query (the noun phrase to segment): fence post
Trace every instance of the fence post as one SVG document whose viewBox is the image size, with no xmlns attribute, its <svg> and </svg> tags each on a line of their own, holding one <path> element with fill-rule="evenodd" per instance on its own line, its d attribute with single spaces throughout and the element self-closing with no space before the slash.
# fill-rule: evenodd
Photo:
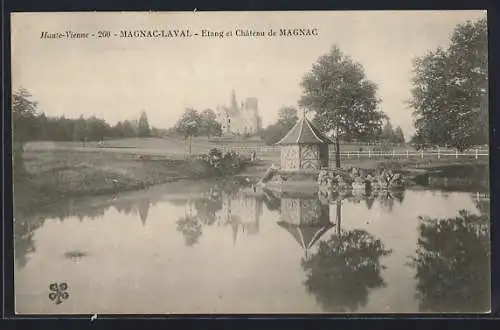
<svg viewBox="0 0 500 330">
<path fill-rule="evenodd" d="M 392 158 L 395 158 L 395 148 L 393 148 Z"/>
<path fill-rule="evenodd" d="M 457 160 L 458 158 L 458 149 L 456 149 L 456 154 L 455 152 L 456 158 Z"/>
<path fill-rule="evenodd" d="M 360 153 L 359 150 L 356 151 L 357 155 L 357 159 L 361 158 L 360 157 Z"/>
<path fill-rule="evenodd" d="M 350 152 L 347 152 L 347 158 L 350 159 Z"/>
<path fill-rule="evenodd" d="M 438 146 L 438 153 L 437 158 L 440 159 L 440 149 Z"/>
<path fill-rule="evenodd" d="M 409 152 L 407 148 L 406 150 L 406 157 L 408 160 L 409 156 Z"/>
<path fill-rule="evenodd" d="M 423 150 L 422 148 L 420 152 L 421 154 L 421 159 L 423 159 Z"/>
<path fill-rule="evenodd" d="M 369 149 L 369 157 L 371 160 L 371 149 Z"/>
<path fill-rule="evenodd" d="M 478 159 L 478 150 L 476 147 L 475 152 L 475 159 Z"/>
</svg>

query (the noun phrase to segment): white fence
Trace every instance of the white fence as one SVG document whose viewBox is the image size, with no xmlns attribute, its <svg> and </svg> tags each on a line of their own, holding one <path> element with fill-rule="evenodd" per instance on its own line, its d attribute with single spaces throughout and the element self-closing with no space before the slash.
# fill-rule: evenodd
<svg viewBox="0 0 500 330">
<path fill-rule="evenodd" d="M 373 158 L 387 157 L 394 158 L 435 158 L 439 159 L 444 158 L 455 158 L 468 157 L 476 159 L 480 157 L 485 157 L 489 156 L 489 152 L 485 150 L 480 150 L 476 149 L 476 150 L 464 152 L 452 151 L 442 151 L 438 150 L 436 151 L 432 150 L 426 151 L 423 150 L 419 151 L 409 151 L 411 150 L 399 151 L 393 150 L 392 152 L 382 151 L 384 152 L 372 151 L 355 151 L 341 152 L 340 155 L 348 159 Z M 330 156 L 334 156 L 335 152 L 330 152 Z"/>
<path fill-rule="evenodd" d="M 407 149 L 397 149 L 381 151 L 375 150 L 360 150 L 342 151 L 342 146 L 341 149 L 340 156 L 344 159 L 357 159 L 366 158 L 370 159 L 383 158 L 434 158 L 438 159 L 445 158 L 460 158 L 467 157 L 475 159 L 479 159 L 479 157 L 489 157 L 489 150 L 479 149 L 469 150 L 462 152 L 455 150 L 445 149 L 447 150 L 421 150 L 419 151 Z M 281 147 L 275 146 L 219 146 L 225 151 L 233 150 L 231 151 L 242 153 L 250 153 L 253 151 L 260 155 L 268 153 L 279 153 Z M 330 148 L 329 157 L 334 158 L 335 156 L 335 148 Z"/>
</svg>

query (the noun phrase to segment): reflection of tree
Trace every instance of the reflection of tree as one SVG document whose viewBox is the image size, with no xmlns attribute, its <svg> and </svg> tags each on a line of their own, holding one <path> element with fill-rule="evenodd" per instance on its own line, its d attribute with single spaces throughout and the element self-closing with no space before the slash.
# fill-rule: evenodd
<svg viewBox="0 0 500 330">
<path fill-rule="evenodd" d="M 138 210 L 140 218 L 144 226 L 146 223 L 146 222 L 149 212 L 150 205 L 150 201 L 145 199 L 141 199 L 138 203 Z"/>
<path fill-rule="evenodd" d="M 115 209 L 119 212 L 128 215 L 132 212 L 133 208 L 132 200 L 123 199 L 118 201 L 114 204 Z"/>
<path fill-rule="evenodd" d="M 375 199 L 373 197 L 369 196 L 370 197 L 365 198 L 365 202 L 368 209 L 369 210 L 371 210 L 373 206 Z"/>
<path fill-rule="evenodd" d="M 26 233 L 15 233 L 14 238 L 14 251 L 16 263 L 19 268 L 23 268 L 27 263 L 28 259 L 27 257 L 29 253 L 35 252 L 35 248 L 33 239 L 34 233 L 33 231 L 30 231 Z"/>
<path fill-rule="evenodd" d="M 490 217 L 490 200 L 488 199 L 479 199 L 474 202 L 476 207 L 481 214 L 489 219 Z"/>
<path fill-rule="evenodd" d="M 416 255 L 413 259 L 412 266 L 416 268 L 416 276 L 418 280 L 417 295 L 420 300 L 420 307 L 421 311 L 446 312 L 483 312 L 489 310 L 490 292 L 490 249 L 489 214 L 475 215 L 460 210 L 458 217 L 444 219 L 421 218 L 420 233 Z"/>
<path fill-rule="evenodd" d="M 394 202 L 397 201 L 398 203 L 402 203 L 404 199 L 404 191 L 402 191 L 382 190 L 384 191 L 378 192 L 377 197 L 382 207 L 390 212 L 392 211 L 394 206 Z"/>
<path fill-rule="evenodd" d="M 16 262 L 17 267 L 22 268 L 27 264 L 29 254 L 35 252 L 34 235 L 35 230 L 42 226 L 45 221 L 45 219 L 41 217 L 24 217 L 21 213 L 15 217 L 13 225 L 14 225 L 13 231 L 14 237 L 14 255 Z"/>
<path fill-rule="evenodd" d="M 185 238 L 186 246 L 192 246 L 196 244 L 202 234 L 202 226 L 198 221 L 197 217 L 189 215 L 184 215 L 186 216 L 180 218 L 177 222 L 177 230 L 183 234 Z"/>
<path fill-rule="evenodd" d="M 216 213 L 222 209 L 222 199 L 218 196 L 211 196 L 208 198 L 202 198 L 194 200 L 194 206 L 196 210 L 198 217 L 203 224 L 207 225 L 211 225 L 215 223 L 217 218 Z"/>
<path fill-rule="evenodd" d="M 307 259 L 303 259 L 301 263 L 307 274 L 306 286 L 309 292 L 315 294 L 319 303 L 328 311 L 344 311 L 353 312 L 367 303 L 369 290 L 385 285 L 380 273 L 383 268 L 379 261 L 380 257 L 388 255 L 392 252 L 384 248 L 382 242 L 363 230 L 353 230 L 349 231 L 343 231 L 338 235 L 333 235 L 326 241 L 319 242 L 318 251 Z"/>
</svg>

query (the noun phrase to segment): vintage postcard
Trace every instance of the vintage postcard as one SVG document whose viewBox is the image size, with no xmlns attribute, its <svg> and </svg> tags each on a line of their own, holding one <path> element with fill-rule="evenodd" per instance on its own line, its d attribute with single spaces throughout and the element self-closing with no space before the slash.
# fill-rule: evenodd
<svg viewBox="0 0 500 330">
<path fill-rule="evenodd" d="M 11 13 L 11 35 L 14 201 L 15 311 L 17 315 L 42 314 L 144 314 L 395 313 L 486 313 L 490 311 L 490 228 L 488 86 L 488 48 L 486 11 L 298 11 L 276 12 L 194 12 L 105 12 Z"/>
</svg>

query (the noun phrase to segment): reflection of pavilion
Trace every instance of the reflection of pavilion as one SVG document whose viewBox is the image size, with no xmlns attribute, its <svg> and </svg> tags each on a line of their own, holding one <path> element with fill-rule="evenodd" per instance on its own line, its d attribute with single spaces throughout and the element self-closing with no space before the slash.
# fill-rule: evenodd
<svg viewBox="0 0 500 330">
<path fill-rule="evenodd" d="M 232 227 L 233 235 L 233 242 L 235 243 L 240 233 L 245 233 L 248 235 L 256 235 L 259 231 L 259 221 L 263 211 L 262 205 L 262 201 L 252 196 L 246 196 L 239 194 L 233 198 L 226 195 L 222 196 L 222 208 L 217 215 L 219 222 L 219 224 L 224 226 L 229 225 Z"/>
<path fill-rule="evenodd" d="M 310 198 L 281 198 L 281 211 L 279 225 L 287 230 L 295 239 L 303 249 L 306 255 L 308 251 L 328 230 L 334 226 L 330 221 L 330 213 L 329 206 L 321 203 L 316 197 Z"/>
</svg>

